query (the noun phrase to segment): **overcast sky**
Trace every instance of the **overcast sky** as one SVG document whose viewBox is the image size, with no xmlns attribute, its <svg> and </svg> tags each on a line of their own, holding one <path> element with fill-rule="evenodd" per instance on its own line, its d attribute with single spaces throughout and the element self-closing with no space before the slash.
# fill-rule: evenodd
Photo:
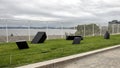
<svg viewBox="0 0 120 68">
<path fill-rule="evenodd" d="M 114 19 L 119 20 L 120 20 L 120 0 L 0 0 L 0 18 L 3 19 L 25 19 L 32 20 L 49 21 L 69 21 L 77 23 L 79 22 L 80 23 L 105 23 Z"/>
</svg>

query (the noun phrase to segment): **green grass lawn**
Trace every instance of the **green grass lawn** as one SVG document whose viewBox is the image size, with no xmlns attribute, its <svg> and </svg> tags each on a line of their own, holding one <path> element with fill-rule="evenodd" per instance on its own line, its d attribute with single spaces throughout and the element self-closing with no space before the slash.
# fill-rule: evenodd
<svg viewBox="0 0 120 68">
<path fill-rule="evenodd" d="M 0 68 L 5 67 L 14 67 L 28 64 L 32 63 L 39 62 L 43 61 L 57 58 L 71 55 L 80 53 L 89 51 L 97 49 L 106 47 L 111 46 L 118 44 L 120 44 L 120 35 L 114 35 L 110 37 L 112 38 L 108 40 L 104 39 L 103 38 L 102 36 L 90 37 L 86 37 L 82 42 L 81 40 L 81 44 L 72 45 L 72 40 L 58 39 L 50 40 L 46 40 L 44 43 L 40 44 L 31 44 L 31 42 L 28 42 L 30 48 L 28 49 L 19 50 L 15 43 L 0 43 Z"/>
</svg>

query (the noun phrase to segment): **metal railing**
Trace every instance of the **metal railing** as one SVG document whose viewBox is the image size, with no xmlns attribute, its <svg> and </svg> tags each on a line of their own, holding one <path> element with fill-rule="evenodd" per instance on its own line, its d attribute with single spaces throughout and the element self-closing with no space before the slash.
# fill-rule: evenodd
<svg viewBox="0 0 120 68">
<path fill-rule="evenodd" d="M 95 36 L 104 35 L 105 32 L 108 31 L 112 34 L 118 34 L 120 33 L 120 29 L 119 25 L 120 27 L 119 23 L 118 25 L 112 25 L 108 27 L 109 26 L 100 26 L 98 23 L 97 27 L 98 25 L 97 29 L 93 23 L 93 26 L 90 28 L 89 29 L 86 25 L 88 24 L 83 24 L 83 26 L 84 27 L 80 28 L 80 32 L 78 31 L 77 30 L 77 26 L 69 27 L 66 28 L 62 26 L 54 28 L 52 27 L 47 26 L 45 27 L 34 27 L 22 25 L 26 27 L 19 27 L 13 28 L 15 27 L 10 27 L 6 24 L 4 25 L 0 25 L 1 26 L 0 31 L 1 32 L 0 35 L 0 42 L 13 42 L 19 40 L 24 40 L 31 41 L 36 34 L 37 32 L 42 31 L 46 32 L 47 36 L 48 36 L 47 39 L 52 39 L 65 38 L 66 35 L 76 35 L 76 34 L 84 36 Z"/>
</svg>

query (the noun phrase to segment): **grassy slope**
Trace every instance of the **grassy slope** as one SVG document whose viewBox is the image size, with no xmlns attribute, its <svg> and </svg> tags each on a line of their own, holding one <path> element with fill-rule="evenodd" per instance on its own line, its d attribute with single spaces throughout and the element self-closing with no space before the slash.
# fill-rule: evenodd
<svg viewBox="0 0 120 68">
<path fill-rule="evenodd" d="M 11 67 L 23 65 L 36 62 L 43 61 L 47 60 L 61 57 L 70 55 L 79 53 L 93 50 L 101 48 L 110 46 L 118 44 L 120 44 L 119 38 L 120 40 L 120 35 L 114 35 L 116 36 L 111 36 L 111 39 L 107 40 L 102 37 L 98 36 L 100 37 L 88 37 L 83 39 L 85 40 L 81 41 L 81 44 L 73 45 L 72 46 L 72 41 L 64 40 L 65 39 L 49 40 L 45 41 L 45 43 L 41 44 L 30 44 L 32 43 L 28 42 L 30 48 L 28 49 L 19 50 L 16 45 L 15 43 L 0 43 L 0 68 L 3 67 Z"/>
</svg>

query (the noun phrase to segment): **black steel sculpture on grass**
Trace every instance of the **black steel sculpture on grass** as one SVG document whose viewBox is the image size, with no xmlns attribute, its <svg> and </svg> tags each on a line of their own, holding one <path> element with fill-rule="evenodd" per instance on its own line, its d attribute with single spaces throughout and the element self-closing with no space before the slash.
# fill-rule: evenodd
<svg viewBox="0 0 120 68">
<path fill-rule="evenodd" d="M 104 35 L 104 39 L 110 39 L 110 34 L 107 30 L 106 33 Z"/>
<path fill-rule="evenodd" d="M 46 37 L 46 32 L 38 32 L 35 36 L 31 42 L 32 43 L 36 44 L 40 43 L 44 43 L 45 39 L 46 41 L 47 35 Z"/>
<path fill-rule="evenodd" d="M 83 37 L 81 36 L 66 36 L 66 40 L 74 40 L 75 37 L 80 37 L 82 41 L 83 39 Z"/>
<path fill-rule="evenodd" d="M 80 44 L 81 38 L 82 37 L 75 37 L 72 44 Z"/>
<path fill-rule="evenodd" d="M 20 40 L 22 41 L 17 41 L 16 43 L 19 49 L 25 49 L 29 48 L 29 47 L 26 41 L 24 40 Z"/>
</svg>

